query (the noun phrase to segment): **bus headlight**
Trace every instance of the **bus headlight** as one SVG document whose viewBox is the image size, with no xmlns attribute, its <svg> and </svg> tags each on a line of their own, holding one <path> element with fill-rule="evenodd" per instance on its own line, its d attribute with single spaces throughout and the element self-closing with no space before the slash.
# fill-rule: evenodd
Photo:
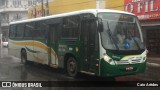
<svg viewBox="0 0 160 90">
<path fill-rule="evenodd" d="M 145 50 L 141 55 L 143 58 L 142 59 L 142 63 L 146 61 L 147 59 L 147 52 L 149 51 Z"/>
<path fill-rule="evenodd" d="M 112 59 L 106 54 L 104 54 L 104 60 L 108 62 L 109 64 L 114 65 L 115 65 L 115 62 L 112 60 L 114 59 Z"/>
<path fill-rule="evenodd" d="M 147 56 L 143 57 L 142 63 L 146 61 L 146 57 Z"/>
</svg>

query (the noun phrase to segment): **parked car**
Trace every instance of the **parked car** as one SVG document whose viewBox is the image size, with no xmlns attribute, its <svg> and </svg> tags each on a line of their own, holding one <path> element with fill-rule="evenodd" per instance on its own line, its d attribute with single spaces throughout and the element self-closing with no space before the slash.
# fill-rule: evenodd
<svg viewBox="0 0 160 90">
<path fill-rule="evenodd" d="M 8 47 L 8 42 L 6 41 L 7 42 L 2 42 L 2 46 L 4 47 Z"/>
</svg>

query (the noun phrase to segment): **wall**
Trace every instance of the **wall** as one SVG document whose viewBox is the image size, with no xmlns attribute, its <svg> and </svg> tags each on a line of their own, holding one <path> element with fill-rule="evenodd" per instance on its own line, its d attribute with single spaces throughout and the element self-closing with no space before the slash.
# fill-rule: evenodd
<svg viewBox="0 0 160 90">
<path fill-rule="evenodd" d="M 96 3 L 95 0 L 55 0 L 55 2 L 49 6 L 54 8 L 49 10 L 51 11 L 49 12 L 53 12 L 55 14 L 65 12 L 76 11 L 74 10 L 88 9 L 95 8 L 96 7 Z"/>
<path fill-rule="evenodd" d="M 79 10 L 86 9 L 91 9 L 96 8 L 96 0 L 55 0 L 49 3 L 49 13 L 50 15 L 55 14 L 63 13 L 68 12 Z M 35 14 L 36 16 L 36 17 L 40 17 L 41 15 L 42 6 L 41 5 L 37 5 L 36 7 L 33 7 L 28 10 L 28 16 L 29 18 L 33 18 Z M 44 3 L 43 9 L 44 7 L 45 11 L 47 10 L 45 5 Z M 36 8 L 36 10 L 34 9 Z M 36 14 L 35 13 L 36 11 Z"/>
<path fill-rule="evenodd" d="M 15 8 L 26 8 L 32 5 L 33 5 L 33 0 L 0 0 L 0 2 L 4 3 L 2 5 L 2 6 L 8 8 L 10 7 Z M 1 4 L 0 3 L 0 5 L 1 5 Z"/>
<path fill-rule="evenodd" d="M 69 12 L 77 10 L 88 9 L 92 9 L 97 7 L 96 5 L 96 1 L 98 0 L 53 0 L 53 1 L 49 3 L 49 9 L 50 15 L 53 14 L 57 14 L 62 13 Z M 100 6 L 101 7 L 103 5 L 105 5 L 105 8 L 109 9 L 120 10 L 124 11 L 124 0 L 102 0 L 102 2 Z M 35 14 L 37 18 L 38 17 L 41 17 L 41 13 L 42 7 L 40 2 L 36 7 L 33 7 L 28 10 L 28 17 L 31 18 L 36 17 L 34 16 Z M 43 6 L 46 12 L 46 7 L 44 3 L 44 6 Z M 45 1 L 44 2 L 45 4 Z M 36 11 L 36 14 L 35 13 Z"/>
<path fill-rule="evenodd" d="M 25 12 L 19 11 L 15 12 L 9 13 L 10 17 L 9 15 L 9 22 L 13 22 L 14 21 L 26 19 L 27 18 L 26 14 L 27 16 L 27 12 L 23 11 Z"/>
<path fill-rule="evenodd" d="M 109 9 L 120 10 L 124 11 L 124 0 L 106 0 L 106 8 Z"/>
</svg>

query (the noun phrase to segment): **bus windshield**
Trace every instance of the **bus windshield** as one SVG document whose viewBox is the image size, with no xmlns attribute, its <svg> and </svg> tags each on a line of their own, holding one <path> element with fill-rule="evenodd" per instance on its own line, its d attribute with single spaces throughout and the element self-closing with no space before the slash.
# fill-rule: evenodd
<svg viewBox="0 0 160 90">
<path fill-rule="evenodd" d="M 102 44 L 105 49 L 116 50 L 137 50 L 144 49 L 144 47 L 143 43 L 141 29 L 138 20 L 135 16 L 131 15 L 116 13 L 99 13 L 98 16 L 98 18 L 101 18 L 103 23 L 103 28 L 105 29 L 101 33 Z"/>
</svg>

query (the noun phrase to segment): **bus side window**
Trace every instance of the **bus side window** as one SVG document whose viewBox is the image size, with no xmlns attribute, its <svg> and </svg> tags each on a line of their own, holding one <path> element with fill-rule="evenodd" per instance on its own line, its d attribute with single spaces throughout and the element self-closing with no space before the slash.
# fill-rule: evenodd
<svg viewBox="0 0 160 90">
<path fill-rule="evenodd" d="M 80 17 L 78 16 L 69 16 L 71 17 L 66 17 L 63 19 L 63 23 L 62 36 L 64 38 L 78 38 L 79 36 L 79 28 L 80 24 L 79 26 L 80 22 Z"/>
<path fill-rule="evenodd" d="M 34 24 L 34 22 L 30 23 L 26 23 L 25 27 L 25 31 L 24 36 L 26 38 L 32 38 L 33 36 Z"/>
<path fill-rule="evenodd" d="M 45 37 L 46 39 L 50 37 L 47 36 L 49 36 L 51 27 L 53 26 L 51 25 L 56 25 L 56 33 L 57 31 L 56 36 L 56 40 L 58 40 L 62 37 L 61 33 L 62 34 L 61 32 L 63 31 L 61 31 L 63 27 L 61 26 L 63 25 L 62 22 L 62 18 L 54 18 L 52 19 L 46 20 L 45 22 L 47 26 L 46 25 L 46 30 Z"/>
<path fill-rule="evenodd" d="M 33 36 L 35 37 L 33 38 L 40 39 L 44 39 L 45 37 L 45 35 L 47 31 L 46 28 L 47 30 L 47 24 L 44 23 L 44 21 L 37 21 L 39 22 L 35 22 L 34 31 Z"/>
<path fill-rule="evenodd" d="M 16 25 L 12 25 L 10 26 L 9 37 L 11 38 L 15 38 L 16 32 Z"/>
<path fill-rule="evenodd" d="M 24 24 L 19 24 L 18 26 L 17 24 L 16 37 L 21 38 L 23 37 L 24 33 Z"/>
<path fill-rule="evenodd" d="M 58 27 L 59 29 L 59 24 L 51 24 L 49 30 L 49 38 L 48 38 L 52 43 L 56 43 L 54 42 L 58 41 L 58 29 L 59 31 Z"/>
</svg>

